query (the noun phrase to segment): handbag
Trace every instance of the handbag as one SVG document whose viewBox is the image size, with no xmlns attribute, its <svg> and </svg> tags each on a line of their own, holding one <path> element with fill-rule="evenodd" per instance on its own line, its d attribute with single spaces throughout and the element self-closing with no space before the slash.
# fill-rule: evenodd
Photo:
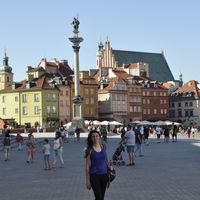
<svg viewBox="0 0 200 200">
<path fill-rule="evenodd" d="M 116 177 L 116 170 L 111 166 L 110 168 L 107 164 L 107 173 L 108 179 L 107 188 L 109 188 L 110 184 Z"/>
</svg>

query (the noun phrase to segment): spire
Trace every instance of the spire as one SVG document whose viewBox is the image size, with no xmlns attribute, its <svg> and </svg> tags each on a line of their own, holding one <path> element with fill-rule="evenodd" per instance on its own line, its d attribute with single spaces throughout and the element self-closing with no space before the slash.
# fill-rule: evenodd
<svg viewBox="0 0 200 200">
<path fill-rule="evenodd" d="M 6 51 L 6 47 L 4 50 L 4 54 L 6 58 L 7 56 Z"/>
<path fill-rule="evenodd" d="M 4 52 L 3 65 L 8 66 L 8 59 L 6 51 L 6 47 L 4 50 Z"/>
<path fill-rule="evenodd" d="M 179 74 L 179 87 L 183 86 L 183 76 L 181 72 Z"/>
<path fill-rule="evenodd" d="M 183 81 L 182 78 L 183 76 L 181 72 L 179 74 L 179 81 Z"/>
</svg>

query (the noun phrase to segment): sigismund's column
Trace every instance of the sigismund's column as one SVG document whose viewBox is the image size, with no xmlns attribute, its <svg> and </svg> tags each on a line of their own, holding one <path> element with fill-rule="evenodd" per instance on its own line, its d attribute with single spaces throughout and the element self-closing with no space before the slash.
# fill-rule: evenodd
<svg viewBox="0 0 200 200">
<path fill-rule="evenodd" d="M 75 95 L 73 99 L 73 112 L 72 127 L 76 127 L 81 128 L 83 127 L 82 108 L 81 107 L 83 100 L 83 99 L 80 95 L 80 89 L 79 70 L 79 51 L 80 47 L 79 45 L 83 40 L 83 38 L 78 36 L 79 30 L 78 30 L 80 22 L 77 20 L 79 19 L 74 17 L 74 19 L 72 23 L 74 29 L 73 32 L 74 33 L 73 37 L 69 38 L 70 42 L 72 42 L 73 45 L 72 45 L 74 52 L 74 83 Z"/>
</svg>

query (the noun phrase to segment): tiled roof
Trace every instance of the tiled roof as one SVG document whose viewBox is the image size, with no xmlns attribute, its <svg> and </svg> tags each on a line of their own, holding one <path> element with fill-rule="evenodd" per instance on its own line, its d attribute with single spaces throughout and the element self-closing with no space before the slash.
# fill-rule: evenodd
<svg viewBox="0 0 200 200">
<path fill-rule="evenodd" d="M 30 82 L 31 85 L 30 88 L 28 88 L 25 86 L 29 83 L 28 82 L 27 80 L 22 80 L 24 81 L 19 82 L 19 84 L 17 85 L 15 90 L 29 90 L 44 89 L 52 89 L 48 82 L 50 80 L 50 76 L 49 78 L 45 73 L 44 75 Z"/>
<path fill-rule="evenodd" d="M 45 69 L 39 66 L 39 67 L 34 68 L 28 71 L 29 72 L 43 71 L 45 71 Z"/>
<path fill-rule="evenodd" d="M 198 84 L 197 81 L 193 80 L 190 81 L 186 83 L 181 87 L 180 87 L 174 92 L 172 93 L 175 94 L 180 94 L 193 92 L 195 95 L 196 96 L 200 97 L 198 96 L 200 96 L 199 90 L 197 84 Z"/>
<path fill-rule="evenodd" d="M 143 52 L 127 51 L 117 50 L 113 50 L 113 53 L 117 62 L 119 67 L 123 66 L 123 64 L 128 64 L 141 62 L 148 63 L 149 65 L 149 70 L 150 78 L 161 82 L 172 80 L 173 81 L 174 79 L 166 60 L 163 54 L 161 53 L 149 53 Z"/>
</svg>

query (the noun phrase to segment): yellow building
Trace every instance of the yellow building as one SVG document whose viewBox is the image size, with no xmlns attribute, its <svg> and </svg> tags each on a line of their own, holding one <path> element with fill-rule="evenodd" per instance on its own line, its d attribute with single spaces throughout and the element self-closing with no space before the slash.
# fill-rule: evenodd
<svg viewBox="0 0 200 200">
<path fill-rule="evenodd" d="M 44 75 L 32 81 L 26 80 L 16 84 L 13 84 L 12 89 L 0 90 L 0 101 L 1 105 L 0 114 L 1 118 L 10 121 L 14 121 L 21 125 L 27 125 L 28 127 L 32 127 L 38 125 L 42 127 L 49 127 L 51 122 L 52 127 L 57 125 L 55 124 L 59 121 L 58 96 L 60 91 L 56 88 L 51 88 L 49 84 L 48 85 L 49 78 Z"/>
</svg>

